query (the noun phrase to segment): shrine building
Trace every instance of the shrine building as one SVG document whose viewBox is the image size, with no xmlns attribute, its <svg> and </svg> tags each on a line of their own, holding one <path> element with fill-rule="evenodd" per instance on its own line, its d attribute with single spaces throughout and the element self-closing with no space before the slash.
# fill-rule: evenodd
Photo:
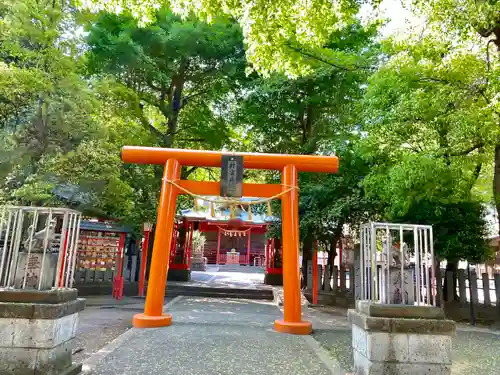
<svg viewBox="0 0 500 375">
<path fill-rule="evenodd" d="M 195 208 L 183 210 L 177 215 L 174 230 L 169 266 L 169 280 L 185 280 L 190 277 L 185 274 L 192 269 L 190 264 L 193 232 L 198 230 L 205 238 L 203 254 L 208 264 L 217 265 L 232 265 L 266 267 L 266 273 L 278 273 L 281 277 L 281 246 L 278 240 L 266 238 L 268 227 L 277 219 L 264 213 L 252 212 L 249 219 L 248 207 L 238 206 L 233 208 L 220 205 L 214 208 L 207 202 L 199 200 Z M 243 201 L 250 201 L 254 198 L 242 198 Z"/>
</svg>

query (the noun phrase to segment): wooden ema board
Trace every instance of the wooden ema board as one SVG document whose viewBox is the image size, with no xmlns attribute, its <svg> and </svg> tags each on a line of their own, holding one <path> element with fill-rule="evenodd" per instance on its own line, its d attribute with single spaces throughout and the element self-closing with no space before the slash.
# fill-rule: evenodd
<svg viewBox="0 0 500 375">
<path fill-rule="evenodd" d="M 78 260 L 77 266 L 78 270 L 92 270 L 103 271 L 110 270 L 114 271 L 116 267 L 116 262 L 119 249 L 119 233 L 109 232 L 81 231 L 79 239 L 77 258 Z"/>
</svg>

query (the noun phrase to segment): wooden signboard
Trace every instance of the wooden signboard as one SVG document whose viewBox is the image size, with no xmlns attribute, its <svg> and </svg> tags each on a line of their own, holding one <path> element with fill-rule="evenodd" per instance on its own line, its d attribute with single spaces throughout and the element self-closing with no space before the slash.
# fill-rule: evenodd
<svg viewBox="0 0 500 375">
<path fill-rule="evenodd" d="M 243 174 L 243 156 L 229 155 L 223 155 L 222 158 L 221 172 L 220 193 L 221 197 L 238 197 L 238 198 L 242 196 Z"/>
</svg>

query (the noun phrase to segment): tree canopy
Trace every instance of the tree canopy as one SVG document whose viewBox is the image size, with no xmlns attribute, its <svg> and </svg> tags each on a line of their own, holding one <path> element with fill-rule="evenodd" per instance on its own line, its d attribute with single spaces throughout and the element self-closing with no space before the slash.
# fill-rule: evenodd
<svg viewBox="0 0 500 375">
<path fill-rule="evenodd" d="M 305 2 L 297 0 L 255 1 L 245 0 L 241 1 L 225 0 L 221 1 L 177 0 L 166 1 L 162 0 L 114 0 L 110 1 L 92 0 L 79 0 L 80 5 L 92 10 L 106 10 L 110 12 L 122 11 L 129 12 L 146 24 L 155 19 L 155 9 L 167 3 L 174 12 L 184 17 L 196 16 L 203 20 L 210 22 L 224 16 L 236 20 L 241 26 L 245 41 L 247 58 L 253 68 L 265 75 L 275 72 L 284 73 L 294 76 L 298 74 L 310 73 L 312 68 L 303 53 L 314 54 L 325 59 L 353 66 L 358 62 L 353 56 L 346 62 L 343 54 L 330 51 L 326 46 L 332 33 L 341 29 L 352 22 L 359 10 L 361 2 L 356 0 L 313 0 Z"/>
<path fill-rule="evenodd" d="M 383 35 L 381 19 L 360 20 L 362 6 L 376 6 L 378 2 L 348 0 L 212 1 L 171 0 L 99 1 L 0 0 L 0 202 L 77 207 L 89 215 L 118 219 L 139 228 L 144 221 L 154 221 L 162 170 L 160 166 L 123 165 L 118 155 L 122 145 L 135 145 L 237 151 L 339 155 L 340 169 L 337 175 L 300 174 L 300 230 L 304 260 L 309 259 L 315 239 L 334 259 L 341 236 L 355 232 L 360 223 L 375 219 L 434 225 L 437 257 L 455 263 L 462 259 L 478 262 L 489 257 L 484 209 L 494 203 L 500 211 L 499 61 L 498 56 L 499 15 L 497 3 L 460 0 L 411 1 L 414 16 L 426 16 L 426 25 L 396 37 Z M 182 178 L 219 180 L 219 172 L 210 168 L 184 168 Z M 245 171 L 246 180 L 279 183 L 279 173 Z M 275 214 L 279 216 L 279 202 L 275 202 Z M 184 198 L 180 205 L 192 204 Z"/>
</svg>

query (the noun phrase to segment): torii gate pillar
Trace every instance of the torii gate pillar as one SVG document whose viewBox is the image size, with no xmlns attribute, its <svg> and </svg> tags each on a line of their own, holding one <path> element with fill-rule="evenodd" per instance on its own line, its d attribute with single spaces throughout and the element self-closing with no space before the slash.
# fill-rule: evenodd
<svg viewBox="0 0 500 375">
<path fill-rule="evenodd" d="M 161 187 L 156 229 L 151 266 L 144 313 L 135 315 L 133 319 L 133 326 L 139 328 L 151 328 L 171 325 L 172 316 L 163 313 L 163 306 L 176 206 L 177 195 L 185 193 L 184 189 L 198 195 L 219 195 L 220 183 L 179 180 L 181 166 L 221 167 L 222 152 L 137 147 L 125 146 L 122 150 L 122 160 L 129 163 L 148 164 L 161 164 L 165 166 Z M 276 321 L 274 325 L 275 331 L 293 334 L 310 334 L 312 330 L 312 323 L 302 320 L 300 287 L 299 254 L 298 180 L 298 171 L 335 173 L 338 169 L 338 157 L 332 156 L 293 155 L 241 153 L 230 154 L 243 156 L 244 168 L 275 170 L 282 171 L 282 185 L 264 184 L 242 184 L 243 196 L 270 198 L 279 195 L 282 201 L 284 318 Z"/>
</svg>

